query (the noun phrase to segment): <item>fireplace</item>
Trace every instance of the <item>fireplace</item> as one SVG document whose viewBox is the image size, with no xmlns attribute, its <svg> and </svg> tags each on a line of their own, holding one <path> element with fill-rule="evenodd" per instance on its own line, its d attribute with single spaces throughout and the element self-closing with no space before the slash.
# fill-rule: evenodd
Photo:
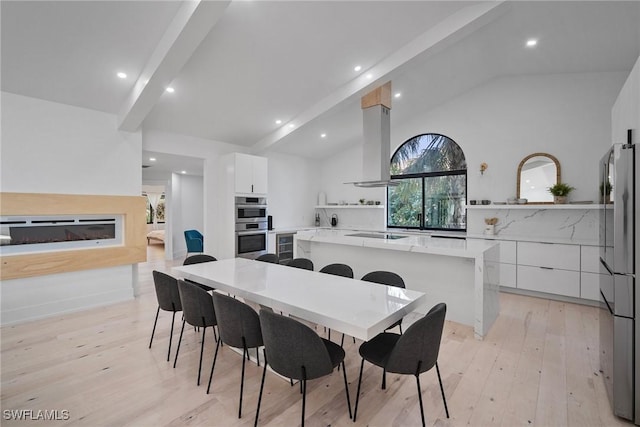
<svg viewBox="0 0 640 427">
<path fill-rule="evenodd" d="M 13 254 L 96 247 L 117 246 L 122 244 L 122 215 L 109 216 L 99 215 L 65 216 L 36 216 L 30 217 L 8 216 L 0 217 L 0 254 Z"/>
</svg>

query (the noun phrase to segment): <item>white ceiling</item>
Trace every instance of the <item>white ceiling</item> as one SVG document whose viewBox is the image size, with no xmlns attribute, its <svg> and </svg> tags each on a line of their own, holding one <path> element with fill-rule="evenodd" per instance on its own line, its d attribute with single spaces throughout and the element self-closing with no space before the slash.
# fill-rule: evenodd
<svg viewBox="0 0 640 427">
<path fill-rule="evenodd" d="M 610 71 L 629 71 L 640 53 L 640 2 L 604 1 L 531 2 L 389 1 L 255 1 L 231 1 L 202 41 L 170 81 L 176 92 L 159 95 L 144 119 L 143 127 L 316 158 L 325 157 L 361 140 L 360 96 L 376 84 L 390 80 L 403 97 L 394 100 L 391 127 L 498 76 L 520 74 Z M 121 112 L 126 98 L 133 93 L 135 83 L 162 42 L 163 35 L 182 6 L 182 2 L 166 1 L 1 1 L 2 90 L 116 114 Z M 524 49 L 524 41 L 532 36 L 540 40 L 536 49 Z M 297 124 L 293 132 L 275 124 L 276 119 Z M 118 70 L 130 75 L 124 81 L 114 77 Z M 362 72 L 374 72 L 374 79 L 367 81 Z M 353 71 L 355 64 L 363 67 L 361 74 Z M 188 169 L 177 164 L 173 170 Z"/>
</svg>

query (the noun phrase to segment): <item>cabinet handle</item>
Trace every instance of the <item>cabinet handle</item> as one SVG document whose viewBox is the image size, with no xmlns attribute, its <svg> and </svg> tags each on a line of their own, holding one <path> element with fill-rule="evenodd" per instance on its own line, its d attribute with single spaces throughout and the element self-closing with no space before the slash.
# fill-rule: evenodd
<svg viewBox="0 0 640 427">
<path fill-rule="evenodd" d="M 550 270 L 554 270 L 554 268 L 548 267 L 540 266 L 541 269 Z"/>
<path fill-rule="evenodd" d="M 251 191 L 253 194 L 254 190 L 254 186 L 252 183 L 251 187 Z"/>
</svg>

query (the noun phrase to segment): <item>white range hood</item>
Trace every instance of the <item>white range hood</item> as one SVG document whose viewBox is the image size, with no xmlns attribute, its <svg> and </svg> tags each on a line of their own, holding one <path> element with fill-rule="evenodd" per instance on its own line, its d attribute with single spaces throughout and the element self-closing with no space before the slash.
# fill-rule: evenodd
<svg viewBox="0 0 640 427">
<path fill-rule="evenodd" d="M 398 183 L 390 181 L 390 121 L 391 99 L 391 83 L 390 81 L 361 97 L 361 107 L 363 111 L 363 135 L 364 139 L 362 163 L 362 181 L 347 183 L 360 187 L 384 187 L 396 185 Z"/>
</svg>

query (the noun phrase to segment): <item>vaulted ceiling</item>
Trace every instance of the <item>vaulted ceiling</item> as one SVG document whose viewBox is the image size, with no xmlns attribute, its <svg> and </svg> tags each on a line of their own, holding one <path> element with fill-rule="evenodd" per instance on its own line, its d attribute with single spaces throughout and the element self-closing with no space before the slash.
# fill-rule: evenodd
<svg viewBox="0 0 640 427">
<path fill-rule="evenodd" d="M 501 2 L 457 1 L 188 1 L 1 1 L 1 90 L 115 114 L 124 131 L 140 127 L 254 147 L 256 151 L 275 150 L 320 159 L 358 141 L 361 134 L 360 97 L 369 89 L 390 79 L 401 98 L 394 99 L 392 126 L 491 79 L 507 75 L 547 73 L 629 71 L 640 53 L 640 2 L 605 1 Z M 539 40 L 535 49 L 527 49 L 524 45 L 529 37 Z M 127 73 L 125 80 L 116 77 L 117 71 Z M 166 85 L 174 88 L 174 93 L 165 92 Z"/>
</svg>

